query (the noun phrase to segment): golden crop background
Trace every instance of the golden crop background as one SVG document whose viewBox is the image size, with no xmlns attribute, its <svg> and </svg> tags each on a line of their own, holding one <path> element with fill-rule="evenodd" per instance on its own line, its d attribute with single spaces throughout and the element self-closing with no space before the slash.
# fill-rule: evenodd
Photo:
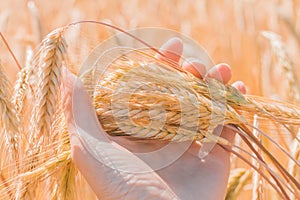
<svg viewBox="0 0 300 200">
<path fill-rule="evenodd" d="M 294 87 L 298 89 L 299 81 L 294 78 L 300 75 L 299 59 L 300 37 L 300 1 L 286 0 L 269 1 L 261 0 L 201 0 L 197 1 L 191 0 L 174 1 L 170 0 L 164 1 L 157 0 L 149 1 L 130 0 L 122 1 L 67 0 L 63 1 L 56 0 L 48 1 L 37 0 L 33 1 L 9 0 L 0 0 L 0 30 L 7 40 L 20 63 L 24 67 L 26 56 L 26 49 L 30 47 L 34 49 L 40 43 L 42 38 L 54 29 L 75 21 L 82 20 L 109 21 L 113 24 L 126 30 L 138 27 L 158 27 L 169 28 L 188 35 L 197 41 L 205 48 L 216 63 L 225 62 L 231 65 L 233 72 L 233 80 L 242 80 L 246 83 L 249 93 L 297 103 L 299 100 L 291 93 L 289 80 L 293 79 Z M 262 36 L 262 31 L 270 31 L 279 35 L 285 45 L 284 49 L 289 57 L 292 69 L 279 64 L 278 59 L 273 53 L 269 40 Z M 5 71 L 12 82 L 16 79 L 17 67 L 11 56 L 2 41 L 0 41 L 0 58 Z M 291 145 L 287 141 L 282 140 L 282 145 Z M 233 167 L 246 166 L 238 162 Z M 78 47 L 86 45 L 79 42 Z M 245 199 L 242 193 L 239 199 Z"/>
<path fill-rule="evenodd" d="M 34 47 L 40 42 L 41 38 L 54 29 L 74 21 L 89 19 L 100 21 L 109 19 L 113 24 L 126 30 L 138 27 L 160 27 L 169 28 L 187 34 L 196 40 L 205 48 L 216 63 L 223 62 L 230 64 L 233 70 L 233 80 L 241 79 L 246 83 L 251 94 L 262 94 L 261 79 L 269 74 L 261 74 L 262 60 L 261 50 L 268 45 L 267 40 L 261 37 L 260 31 L 267 30 L 275 32 L 281 36 L 286 45 L 286 49 L 295 66 L 299 65 L 298 55 L 300 40 L 300 15 L 298 11 L 300 2 L 285 0 L 280 1 L 230 0 L 219 1 L 215 0 L 206 1 L 202 0 L 198 1 L 189 0 L 185 1 L 70 1 L 34 1 L 38 12 L 34 12 L 28 1 L 11 0 L 11 1 L 0 1 L 0 29 L 6 37 L 18 59 L 24 64 L 26 48 L 29 44 Z M 17 69 L 4 46 L 1 44 L 1 58 L 4 65 L 9 66 L 8 70 L 13 80 Z M 37 20 L 40 20 L 40 31 L 37 26 Z"/>
</svg>

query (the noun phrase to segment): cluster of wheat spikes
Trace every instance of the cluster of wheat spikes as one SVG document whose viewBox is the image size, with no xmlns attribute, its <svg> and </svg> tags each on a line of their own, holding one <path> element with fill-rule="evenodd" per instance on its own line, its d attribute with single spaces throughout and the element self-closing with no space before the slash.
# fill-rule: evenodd
<svg viewBox="0 0 300 200">
<path fill-rule="evenodd" d="M 183 72 L 173 67 L 174 63 L 156 60 L 153 52 L 134 51 L 119 58 L 109 65 L 106 71 L 94 86 L 93 101 L 99 120 L 108 134 L 115 136 L 129 136 L 141 139 L 183 141 L 190 140 L 213 141 L 246 162 L 260 178 L 265 181 L 265 187 L 271 187 L 274 195 L 286 199 L 300 199 L 299 167 L 299 140 L 294 136 L 294 149 L 293 154 L 284 149 L 267 135 L 268 130 L 252 125 L 252 118 L 255 114 L 261 121 L 261 126 L 265 123 L 273 122 L 288 132 L 299 129 L 300 123 L 300 109 L 295 106 L 258 97 L 242 95 L 239 91 L 229 85 L 224 85 L 217 81 L 210 79 L 199 79 L 188 73 Z M 1 127 L 0 142 L 1 146 L 0 175 L 0 187 L 1 199 L 70 199 L 94 198 L 88 186 L 73 164 L 70 157 L 70 146 L 64 117 L 62 111 L 62 101 L 60 92 L 61 72 L 63 66 L 68 67 L 67 58 L 67 44 L 64 34 L 68 26 L 56 30 L 51 33 L 43 40 L 31 62 L 21 70 L 12 95 L 9 82 L 0 67 L 0 81 L 2 85 L 0 93 L 0 121 Z M 240 169 L 233 172 L 229 182 L 227 199 L 235 199 L 242 188 L 251 178 L 251 172 Z M 218 125 L 223 123 L 229 128 L 237 132 L 240 137 L 249 148 L 245 149 L 233 144 L 213 134 L 212 130 Z M 290 160 L 290 170 L 281 162 L 271 150 L 261 143 L 261 138 L 267 140 Z M 156 116 L 165 115 L 166 119 L 163 127 L 151 122 L 149 112 Z M 25 115 L 31 117 L 30 123 L 24 123 L 23 119 Z M 255 165 L 247 160 L 247 155 L 254 159 Z M 164 108 L 164 113 L 159 109 L 152 109 L 157 105 Z M 32 54 L 29 48 L 28 55 Z M 260 137 L 253 133 L 255 131 Z"/>
</svg>

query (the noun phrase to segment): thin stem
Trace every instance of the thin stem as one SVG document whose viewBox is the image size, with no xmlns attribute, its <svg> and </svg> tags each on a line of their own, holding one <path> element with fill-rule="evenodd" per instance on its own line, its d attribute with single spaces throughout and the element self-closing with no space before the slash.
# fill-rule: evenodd
<svg viewBox="0 0 300 200">
<path fill-rule="evenodd" d="M 10 53 L 14 60 L 17 65 L 18 69 L 21 70 L 22 68 L 20 64 L 14 54 L 6 40 L 2 33 L 0 31 L 0 35 L 5 45 Z"/>
<path fill-rule="evenodd" d="M 121 32 L 138 41 L 158 54 L 164 57 L 165 61 L 173 67 L 178 70 L 185 73 L 187 72 L 185 71 L 180 67 L 178 65 L 176 62 L 169 58 L 164 54 L 160 51 L 149 44 L 143 40 L 128 32 L 116 26 L 103 22 L 94 21 L 90 20 L 84 20 L 80 21 L 71 23 L 64 28 L 67 28 L 78 24 L 89 23 L 97 24 L 109 27 Z"/>
<path fill-rule="evenodd" d="M 254 136 L 250 134 L 245 134 L 250 137 L 250 139 L 258 145 L 268 157 L 269 157 L 276 167 L 282 174 L 286 179 L 287 181 L 291 180 L 297 188 L 299 191 L 300 189 L 300 183 L 288 172 L 274 156 L 261 144 L 260 143 Z M 243 130 L 241 130 L 245 132 L 245 133 L 250 132 L 248 128 L 246 127 L 238 127 L 239 129 L 245 129 L 245 131 Z M 241 136 L 241 134 L 245 137 L 246 137 L 243 133 L 239 132 L 238 132 Z M 252 147 L 252 148 L 254 147 L 250 144 Z M 251 148 L 250 145 L 249 147 Z M 260 156 L 258 153 L 257 154 Z"/>
<path fill-rule="evenodd" d="M 258 168 L 251 163 L 245 158 L 240 154 L 229 147 L 227 147 L 221 144 L 217 144 L 226 150 L 232 153 L 242 160 L 251 167 L 258 172 L 261 176 L 265 178 L 265 179 L 278 193 L 282 198 L 289 199 L 289 197 L 283 194 L 282 191 L 281 191 L 276 187 L 277 186 L 273 184 L 264 173 L 260 172 Z"/>
</svg>

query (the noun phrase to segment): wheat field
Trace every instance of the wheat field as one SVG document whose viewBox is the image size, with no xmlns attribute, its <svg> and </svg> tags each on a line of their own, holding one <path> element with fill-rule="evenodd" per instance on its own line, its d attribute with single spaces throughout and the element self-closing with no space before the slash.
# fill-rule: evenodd
<svg viewBox="0 0 300 200">
<path fill-rule="evenodd" d="M 267 101 L 249 96 L 247 100 L 257 106 L 255 112 L 245 104 L 240 107 L 233 99 L 229 107 L 244 114 L 249 124 L 268 134 L 274 141 L 285 149 L 289 156 L 277 149 L 276 145 L 260 135 L 259 131 L 251 129 L 249 133 L 256 138 L 253 144 L 262 144 L 281 164 L 294 179 L 295 184 L 286 183 L 293 191 L 287 199 L 299 199 L 300 166 L 293 159 L 300 163 L 299 127 L 300 121 L 299 113 L 300 91 L 299 85 L 300 65 L 299 55 L 300 45 L 300 2 L 295 0 L 276 0 L 272 1 L 254 0 L 217 0 L 139 1 L 135 0 L 121 1 L 70 1 L 35 1 L 1 0 L 0 5 L 0 31 L 2 35 L 0 62 L 0 125 L 1 131 L 0 142 L 1 147 L 0 162 L 0 199 L 97 199 L 71 160 L 69 139 L 62 110 L 62 98 L 60 92 L 61 67 L 66 66 L 77 75 L 85 59 L 97 45 L 117 31 L 103 26 L 80 23 L 79 28 L 65 28 L 68 24 L 82 20 L 102 21 L 127 30 L 143 27 L 152 27 L 167 28 L 189 36 L 199 43 L 208 53 L 215 63 L 225 62 L 231 66 L 233 75 L 232 81 L 241 80 L 247 85 L 248 94 L 285 102 L 279 106 L 271 100 Z M 236 156 L 231 155 L 231 174 L 228 185 L 226 199 L 284 199 L 253 167 L 263 172 L 268 171 L 258 162 L 252 161 L 252 168 Z M 109 134 L 114 134 L 115 121 L 110 121 L 111 116 L 103 114 L 103 107 L 109 106 L 101 102 L 110 96 L 104 90 L 98 92 L 94 99 L 94 104 L 99 118 Z M 243 136 L 237 136 L 235 145 L 247 151 L 251 151 L 247 145 L 243 143 Z M 232 113 L 227 123 L 246 124 Z M 125 71 L 130 67 L 127 62 L 113 63 L 112 68 L 123 66 Z M 261 108 L 277 116 L 277 121 L 263 113 L 258 113 Z M 192 78 L 184 77 L 194 85 L 201 84 Z M 89 74 L 84 80 L 87 87 L 91 84 Z M 266 152 L 258 145 L 257 152 L 262 155 Z M 146 104 L 152 101 L 139 96 L 140 100 Z M 240 151 L 243 158 L 251 160 L 250 156 Z M 271 166 L 273 159 L 269 157 L 265 161 Z M 204 89 L 194 87 L 195 91 L 202 93 Z M 170 77 L 179 78 L 176 74 L 170 72 Z M 101 86 L 114 87 L 103 82 Z M 259 119 L 255 114 L 265 116 Z M 108 75 L 113 83 L 115 78 Z M 248 129 L 239 130 L 246 133 Z M 112 74 L 117 77 L 117 73 Z"/>
</svg>

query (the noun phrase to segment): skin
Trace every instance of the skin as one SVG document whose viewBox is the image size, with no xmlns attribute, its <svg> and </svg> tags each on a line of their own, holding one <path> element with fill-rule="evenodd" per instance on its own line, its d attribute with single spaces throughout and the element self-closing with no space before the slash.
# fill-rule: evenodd
<svg viewBox="0 0 300 200">
<path fill-rule="evenodd" d="M 132 152 L 150 152 L 158 149 L 166 144 L 166 142 L 160 141 L 133 141 L 127 138 L 111 137 L 106 134 L 99 123 L 89 97 L 80 81 L 65 68 L 63 71 L 63 92 L 65 99 L 65 115 L 67 119 L 70 136 L 72 154 L 72 158 L 75 164 L 84 176 L 99 199 L 207 199 L 224 199 L 230 168 L 230 153 L 216 144 L 205 159 L 200 159 L 198 155 L 202 145 L 198 142 L 194 141 L 188 148 L 179 158 L 163 168 L 145 173 L 135 173 L 132 169 L 139 165 L 139 170 L 147 170 L 151 169 L 151 164 L 146 164 L 138 157 L 134 156 Z M 231 80 L 231 72 L 230 67 L 226 64 L 219 64 L 215 66 L 207 72 L 205 66 L 195 59 L 189 59 L 182 64 L 182 68 L 187 71 L 198 77 L 210 76 L 226 84 Z M 182 53 L 183 45 L 180 39 L 176 38 L 172 38 L 161 47 L 161 52 L 178 63 Z M 100 147 L 104 153 L 95 158 L 85 147 L 78 133 L 84 133 L 97 138 L 97 143 L 90 148 Z M 234 142 L 235 133 L 230 130 L 220 126 L 217 128 L 222 130 L 221 136 L 231 142 Z M 156 155 L 152 160 L 158 160 L 163 159 L 174 154 L 173 149 L 180 148 L 181 144 L 175 143 L 165 155 Z M 112 168 L 98 161 L 109 158 L 109 162 L 114 163 L 122 170 Z M 238 81 L 232 85 L 238 89 L 243 93 L 247 92 L 243 82 Z M 76 98 L 76 106 L 70 99 Z M 157 54 L 157 59 L 164 59 L 164 58 Z M 209 143 L 204 143 L 203 145 L 209 145 Z"/>
</svg>

